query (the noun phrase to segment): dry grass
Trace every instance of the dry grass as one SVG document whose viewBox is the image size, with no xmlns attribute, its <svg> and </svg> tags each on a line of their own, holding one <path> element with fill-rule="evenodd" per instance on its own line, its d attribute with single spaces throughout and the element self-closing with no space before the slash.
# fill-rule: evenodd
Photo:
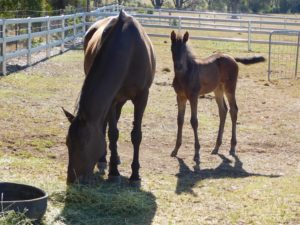
<svg viewBox="0 0 300 225">
<path fill-rule="evenodd" d="M 173 70 L 170 53 L 170 44 L 168 39 L 152 38 L 157 56 L 157 71 L 144 119 L 143 132 L 144 136 L 141 147 L 142 185 L 139 189 L 128 186 L 127 178 L 130 174 L 130 165 L 133 153 L 130 141 L 130 130 L 132 122 L 132 104 L 126 104 L 119 124 L 120 132 L 119 150 L 122 161 L 120 172 L 124 177 L 121 185 L 109 184 L 104 175 L 94 186 L 86 187 L 76 186 L 68 190 L 65 184 L 67 160 L 67 151 L 64 143 L 68 124 L 61 111 L 61 105 L 72 111 L 82 84 L 83 76 L 82 61 L 83 55 L 80 49 L 53 58 L 26 70 L 1 78 L 0 83 L 0 181 L 13 181 L 36 185 L 46 190 L 50 195 L 49 206 L 42 224 L 294 224 L 300 224 L 300 170 L 299 164 L 300 128 L 299 123 L 300 101 L 299 80 L 280 80 L 270 83 L 266 81 L 267 65 L 240 66 L 240 78 L 238 83 L 237 98 L 239 108 L 237 157 L 228 156 L 230 137 L 230 119 L 228 115 L 224 136 L 224 141 L 219 156 L 209 155 L 215 143 L 218 126 L 217 105 L 210 96 L 199 101 L 199 132 L 201 147 L 201 164 L 199 169 L 192 162 L 193 152 L 193 137 L 189 122 L 189 109 L 187 112 L 184 130 L 183 144 L 176 159 L 169 156 L 175 144 L 177 111 L 174 91 L 171 86 L 173 75 Z M 249 53 L 232 43 L 200 42 L 193 41 L 191 44 L 196 55 L 204 57 L 215 51 L 229 52 L 235 56 L 258 54 L 258 52 Z"/>
</svg>

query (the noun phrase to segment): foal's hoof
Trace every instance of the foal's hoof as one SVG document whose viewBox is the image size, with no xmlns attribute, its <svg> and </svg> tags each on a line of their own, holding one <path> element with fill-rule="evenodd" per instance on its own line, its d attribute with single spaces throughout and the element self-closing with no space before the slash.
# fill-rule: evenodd
<svg viewBox="0 0 300 225">
<path fill-rule="evenodd" d="M 98 162 L 97 165 L 100 175 L 104 175 L 105 173 L 106 168 L 107 170 L 107 163 L 105 162 Z"/>
<path fill-rule="evenodd" d="M 217 155 L 218 153 L 218 149 L 214 149 L 211 153 L 213 155 Z"/>
<path fill-rule="evenodd" d="M 121 182 L 121 176 L 108 176 L 108 181 L 113 183 L 120 184 Z"/>
<path fill-rule="evenodd" d="M 235 156 L 235 149 L 231 149 L 229 152 L 229 153 L 231 156 Z"/>
<path fill-rule="evenodd" d="M 193 162 L 199 163 L 200 159 L 200 156 L 199 155 L 195 155 L 193 159 L 195 161 Z"/>
<path fill-rule="evenodd" d="M 178 156 L 177 155 L 177 152 L 176 151 L 172 151 L 171 155 L 169 156 L 174 157 Z"/>
</svg>

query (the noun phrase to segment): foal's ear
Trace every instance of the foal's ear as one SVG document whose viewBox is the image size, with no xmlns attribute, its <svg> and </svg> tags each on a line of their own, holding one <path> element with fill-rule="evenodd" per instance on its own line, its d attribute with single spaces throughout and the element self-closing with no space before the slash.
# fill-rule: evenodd
<svg viewBox="0 0 300 225">
<path fill-rule="evenodd" d="M 189 35 L 188 31 L 186 31 L 183 37 L 183 42 L 186 43 L 188 41 Z"/>
<path fill-rule="evenodd" d="M 69 122 L 72 123 L 73 119 L 75 118 L 74 115 L 73 116 L 70 112 L 66 111 L 62 106 L 62 109 Z"/>
<path fill-rule="evenodd" d="M 174 30 L 171 32 L 171 41 L 174 42 L 176 41 L 176 34 Z"/>
</svg>

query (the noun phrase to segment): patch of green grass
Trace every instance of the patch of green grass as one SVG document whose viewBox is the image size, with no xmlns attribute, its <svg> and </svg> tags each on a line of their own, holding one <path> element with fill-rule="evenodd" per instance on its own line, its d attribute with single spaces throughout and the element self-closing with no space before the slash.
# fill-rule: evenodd
<svg viewBox="0 0 300 225">
<path fill-rule="evenodd" d="M 22 213 L 11 211 L 7 211 L 9 212 L 1 213 L 0 211 L 0 224 L 3 225 L 29 225 L 33 224 L 33 221 L 27 218 L 24 213 Z"/>
<path fill-rule="evenodd" d="M 30 138 L 32 139 L 24 140 L 19 140 L 14 143 L 14 147 L 21 149 L 28 147 L 38 151 L 43 151 L 48 148 L 50 148 L 56 145 L 56 144 L 53 140 L 41 138 Z"/>
<path fill-rule="evenodd" d="M 83 50 L 73 50 L 72 52 L 68 52 L 59 56 L 54 57 L 50 59 L 51 61 L 56 62 L 65 63 L 72 62 L 76 62 L 83 63 L 83 61 L 84 55 Z"/>
</svg>

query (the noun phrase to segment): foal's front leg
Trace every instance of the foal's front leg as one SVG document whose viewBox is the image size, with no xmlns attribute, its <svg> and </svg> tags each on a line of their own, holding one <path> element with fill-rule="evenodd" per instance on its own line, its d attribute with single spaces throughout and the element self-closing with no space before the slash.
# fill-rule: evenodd
<svg viewBox="0 0 300 225">
<path fill-rule="evenodd" d="M 187 99 L 186 97 L 177 95 L 178 114 L 177 119 L 177 123 L 178 127 L 177 134 L 176 144 L 174 149 L 171 154 L 172 157 L 176 157 L 177 154 L 180 147 L 182 143 L 182 128 L 183 128 L 185 112 Z"/>
<path fill-rule="evenodd" d="M 194 161 L 197 163 L 199 163 L 200 159 L 200 153 L 199 155 L 200 150 L 200 146 L 198 136 L 198 126 L 197 111 L 198 99 L 198 95 L 194 95 L 190 98 L 191 112 L 191 118 L 190 122 L 192 126 L 194 134 L 195 143 L 194 144 L 195 153 L 194 157 Z"/>
</svg>

